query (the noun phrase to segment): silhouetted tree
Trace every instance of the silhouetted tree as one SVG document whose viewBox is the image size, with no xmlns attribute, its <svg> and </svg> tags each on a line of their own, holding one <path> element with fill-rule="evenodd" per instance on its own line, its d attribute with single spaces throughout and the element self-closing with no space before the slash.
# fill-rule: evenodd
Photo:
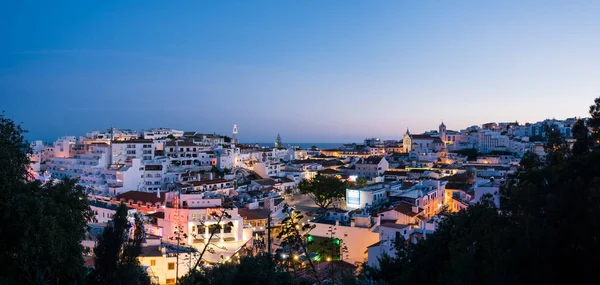
<svg viewBox="0 0 600 285">
<path fill-rule="evenodd" d="M 591 145 L 591 141 L 589 135 L 589 131 L 585 124 L 584 120 L 578 119 L 574 125 L 572 129 L 573 136 L 576 141 L 573 146 L 573 151 L 572 149 L 574 155 L 583 155 L 588 153 L 590 149 Z"/>
<path fill-rule="evenodd" d="M 210 268 L 199 271 L 193 271 L 181 278 L 179 284 L 184 285 L 211 284 L 220 285 L 254 284 L 256 285 L 267 284 L 300 284 L 289 273 L 285 272 L 275 264 L 271 256 L 265 253 L 262 253 L 255 256 L 241 256 L 239 263 L 231 262 L 216 265 Z"/>
<path fill-rule="evenodd" d="M 141 251 L 141 245 L 144 239 L 143 225 L 139 216 L 136 216 L 134 226 L 128 220 L 128 208 L 122 203 L 121 203 L 112 219 L 107 225 L 98 241 L 97 245 L 94 249 L 94 259 L 95 269 L 88 280 L 88 284 L 150 284 L 150 277 L 143 271 L 137 258 Z M 130 238 L 130 231 L 133 226 L 133 236 Z"/>
<path fill-rule="evenodd" d="M 564 140 L 555 130 L 547 130 L 547 156 L 544 160 L 529 152 L 525 154 L 515 174 L 510 176 L 501 187 L 498 196 L 499 208 L 491 197 L 483 197 L 480 202 L 458 213 L 447 214 L 441 221 L 436 231 L 417 243 L 399 251 L 400 255 L 381 258 L 380 269 L 366 268 L 359 279 L 390 284 L 558 284 L 568 279 L 570 283 L 589 283 L 596 279 L 595 267 L 600 261 L 600 149 L 594 149 L 587 152 L 583 148 L 571 153 Z"/>
<path fill-rule="evenodd" d="M 23 137 L 24 129 L 0 113 L 0 265 L 0 284 L 75 284 L 83 282 L 85 274 L 82 240 L 85 234 L 87 222 L 91 219 L 92 213 L 87 203 L 86 196 L 83 189 L 70 180 L 58 182 L 49 182 L 43 185 L 38 181 L 27 183 L 30 150 L 28 142 Z"/>
</svg>

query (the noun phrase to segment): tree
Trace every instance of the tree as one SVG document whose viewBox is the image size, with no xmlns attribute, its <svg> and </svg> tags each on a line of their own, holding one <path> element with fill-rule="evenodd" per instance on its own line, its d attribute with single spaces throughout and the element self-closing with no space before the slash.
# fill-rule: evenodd
<svg viewBox="0 0 600 285">
<path fill-rule="evenodd" d="M 91 275 L 88 284 L 150 284 L 150 277 L 143 271 L 137 258 L 141 252 L 141 245 L 144 239 L 144 235 L 143 224 L 139 215 L 135 215 L 135 222 L 132 227 L 128 219 L 128 210 L 125 204 L 121 203 L 112 219 L 105 228 L 94 250 L 95 269 Z M 133 236 L 130 232 L 133 226 Z"/>
<path fill-rule="evenodd" d="M 308 249 L 308 238 L 311 230 L 315 228 L 315 225 L 311 225 L 307 223 L 301 226 L 300 223 L 304 216 L 299 212 L 285 205 L 283 211 L 285 213 L 285 217 L 281 222 L 281 228 L 277 237 L 281 240 L 281 248 L 287 248 L 292 252 L 302 251 L 307 258 L 309 265 L 308 270 L 310 274 L 319 285 L 323 284 L 313 261 L 310 257 L 310 253 Z"/>
<path fill-rule="evenodd" d="M 361 278 L 391 284 L 556 284 L 566 279 L 573 283 L 585 283 L 595 279 L 595 265 L 600 262 L 600 179 L 600 149 L 585 150 L 571 153 L 558 132 L 547 129 L 547 146 L 548 156 L 541 158 L 531 152 L 526 153 L 514 175 L 510 175 L 500 189 L 498 196 L 500 203 L 497 207 L 491 196 L 483 197 L 480 202 L 458 213 L 447 214 L 440 222 L 436 231 L 415 244 L 409 245 L 402 255 L 381 259 L 380 269 L 368 269 Z M 432 272 L 423 268 L 436 268 Z"/>
<path fill-rule="evenodd" d="M 203 248 L 194 266 L 189 271 L 195 271 L 199 269 L 199 266 L 206 252 L 215 253 L 215 249 L 213 248 L 218 248 L 218 246 L 211 242 L 216 235 L 218 237 L 217 233 L 224 227 L 233 227 L 233 222 L 222 223 L 224 219 L 231 219 L 231 216 L 226 210 L 230 208 L 224 207 L 218 212 L 212 212 L 209 216 L 211 220 L 216 222 L 208 225 L 209 231 L 209 236 L 206 240 Z M 206 227 L 207 226 L 203 221 L 200 226 Z"/>
<path fill-rule="evenodd" d="M 576 140 L 573 146 L 573 154 L 578 155 L 583 155 L 588 153 L 591 145 L 591 141 L 589 135 L 589 131 L 585 124 L 584 120 L 578 119 L 574 125 L 572 129 L 573 136 Z"/>
<path fill-rule="evenodd" d="M 318 174 L 311 180 L 305 180 L 301 181 L 298 187 L 300 191 L 300 193 L 305 194 L 314 201 L 317 206 L 324 210 L 330 206 L 335 199 L 339 199 L 345 197 L 346 188 L 346 184 L 342 181 L 334 177 L 329 177 Z"/>
<path fill-rule="evenodd" d="M 593 134 L 592 139 L 597 139 L 600 135 L 599 130 L 600 132 L 600 97 L 599 97 L 595 99 L 594 104 L 589 107 L 589 112 L 591 117 L 589 121 L 589 125 L 591 126 L 593 130 Z"/>
<path fill-rule="evenodd" d="M 227 285 L 244 284 L 294 284 L 296 280 L 293 279 L 291 275 L 284 271 L 276 265 L 271 256 L 265 253 L 261 253 L 254 256 L 250 255 L 241 257 L 239 263 L 231 262 L 216 265 L 203 271 L 193 271 L 182 277 L 179 284 L 184 285 L 209 284 Z"/>
<path fill-rule="evenodd" d="M 367 180 L 363 177 L 359 177 L 356 181 L 356 187 L 361 188 L 366 186 L 367 184 Z"/>
<path fill-rule="evenodd" d="M 280 148 L 283 147 L 282 139 L 280 135 L 281 134 L 278 134 L 275 142 L 275 146 L 276 148 Z"/>
<path fill-rule="evenodd" d="M 41 284 L 46 283 L 59 284 L 74 284 L 83 282 L 85 274 L 83 255 L 84 248 L 81 244 L 87 223 L 92 218 L 92 213 L 87 203 L 86 196 L 82 188 L 76 185 L 75 181 L 67 180 L 56 182 L 49 182 L 43 185 L 39 181 L 27 182 L 30 150 L 29 145 L 23 136 L 24 130 L 1 113 L 0 118 L 0 265 L 0 284 Z"/>
</svg>

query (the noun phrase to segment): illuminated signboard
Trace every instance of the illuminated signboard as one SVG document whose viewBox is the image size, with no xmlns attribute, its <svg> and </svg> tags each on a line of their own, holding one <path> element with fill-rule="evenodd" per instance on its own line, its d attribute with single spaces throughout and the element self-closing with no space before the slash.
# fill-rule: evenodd
<svg viewBox="0 0 600 285">
<path fill-rule="evenodd" d="M 221 215 L 221 208 L 207 208 L 206 211 L 207 215 L 210 216 L 214 214 L 218 216 Z"/>
<path fill-rule="evenodd" d="M 356 190 L 348 190 L 347 193 L 347 204 L 352 205 L 360 205 L 360 191 Z"/>
</svg>

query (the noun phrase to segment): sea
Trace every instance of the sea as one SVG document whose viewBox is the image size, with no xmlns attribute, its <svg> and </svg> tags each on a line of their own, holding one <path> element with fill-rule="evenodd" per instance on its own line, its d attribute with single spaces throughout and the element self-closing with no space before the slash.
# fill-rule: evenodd
<svg viewBox="0 0 600 285">
<path fill-rule="evenodd" d="M 326 149 L 334 149 L 338 148 L 344 144 L 345 143 L 285 143 L 284 141 L 283 145 L 286 146 L 294 146 L 299 147 L 302 149 L 309 149 L 313 147 L 311 146 L 316 146 L 319 150 Z M 256 143 L 261 147 L 274 147 L 274 143 Z M 250 143 L 253 144 L 255 143 Z"/>
</svg>

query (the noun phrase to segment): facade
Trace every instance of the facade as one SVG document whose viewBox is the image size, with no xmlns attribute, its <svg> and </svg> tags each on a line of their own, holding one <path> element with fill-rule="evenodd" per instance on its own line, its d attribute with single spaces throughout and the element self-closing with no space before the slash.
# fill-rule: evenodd
<svg viewBox="0 0 600 285">
<path fill-rule="evenodd" d="M 112 150 L 112 164 L 124 164 L 127 159 L 131 159 L 136 158 L 142 160 L 150 160 L 154 159 L 154 151 L 153 140 L 147 139 L 130 139 L 132 140 L 117 141 L 113 141 L 111 146 Z"/>
<path fill-rule="evenodd" d="M 216 253 L 206 257 L 207 262 L 212 263 L 217 263 L 223 261 L 221 257 L 226 258 L 234 254 L 252 238 L 252 228 L 244 228 L 243 218 L 238 213 L 238 208 L 224 208 L 220 198 L 214 199 L 204 199 L 202 194 L 181 194 L 180 197 L 171 197 L 164 211 L 164 219 L 158 219 L 158 226 L 163 228 L 163 240 L 174 239 L 178 228 L 180 227 L 181 233 L 187 236 L 183 243 L 196 248 L 203 248 L 205 243 L 210 242 L 216 244 L 219 248 L 215 247 Z M 215 214 L 220 215 L 222 211 L 226 211 L 232 218 L 223 218 L 220 224 L 223 227 L 210 239 L 211 230 L 217 223 L 217 219 L 211 215 Z"/>
<path fill-rule="evenodd" d="M 367 158 L 362 158 L 357 162 L 356 162 L 354 170 L 352 174 L 369 179 L 376 177 L 382 176 L 385 171 L 389 169 L 389 164 L 385 157 L 379 156 L 375 156 Z"/>
<path fill-rule="evenodd" d="M 179 166 L 188 167 L 206 167 L 210 168 L 213 166 L 217 167 L 217 162 L 215 153 L 210 147 L 197 144 L 191 141 L 170 141 L 165 144 L 164 150 L 165 156 L 167 156 L 171 163 Z"/>
<path fill-rule="evenodd" d="M 143 138 L 152 140 L 165 138 L 169 136 L 176 138 L 183 136 L 184 132 L 180 130 L 171 129 L 167 128 L 158 128 L 149 130 L 143 132 Z"/>
<path fill-rule="evenodd" d="M 281 167 L 280 163 L 277 163 L 261 162 L 259 163 L 255 163 L 253 166 L 253 171 L 263 178 L 276 177 L 280 176 L 281 168 Z"/>
<path fill-rule="evenodd" d="M 373 206 L 384 202 L 388 200 L 387 195 L 387 189 L 384 184 L 379 183 L 377 184 L 369 185 L 361 188 L 355 189 L 346 189 L 346 207 L 349 209 L 358 209 L 363 208 L 368 205 Z"/>
</svg>

